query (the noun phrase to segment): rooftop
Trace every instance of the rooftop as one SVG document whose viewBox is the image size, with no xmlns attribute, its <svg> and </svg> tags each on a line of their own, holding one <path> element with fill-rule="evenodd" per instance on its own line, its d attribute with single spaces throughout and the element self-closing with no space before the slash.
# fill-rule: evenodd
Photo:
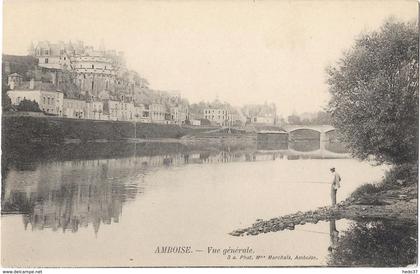
<svg viewBox="0 0 420 274">
<path fill-rule="evenodd" d="M 23 79 L 23 76 L 17 73 L 13 73 L 8 76 L 10 77 L 11 76 L 18 77 L 22 77 Z"/>
</svg>

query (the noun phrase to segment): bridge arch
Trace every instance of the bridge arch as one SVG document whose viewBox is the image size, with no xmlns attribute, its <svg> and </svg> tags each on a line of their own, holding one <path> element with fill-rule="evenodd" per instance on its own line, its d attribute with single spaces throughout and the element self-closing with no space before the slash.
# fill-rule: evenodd
<svg viewBox="0 0 420 274">
<path fill-rule="evenodd" d="M 292 149 L 303 152 L 308 152 L 318 150 L 321 148 L 321 132 L 313 129 L 308 128 L 304 127 L 306 128 L 298 128 L 293 130 L 289 132 L 289 147 Z"/>
</svg>

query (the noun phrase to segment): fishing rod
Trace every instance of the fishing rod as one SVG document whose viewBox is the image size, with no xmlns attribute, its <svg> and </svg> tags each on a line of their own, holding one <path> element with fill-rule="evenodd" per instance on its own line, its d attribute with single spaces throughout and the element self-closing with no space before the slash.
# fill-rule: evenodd
<svg viewBox="0 0 420 274">
<path fill-rule="evenodd" d="M 312 233 L 321 234 L 330 235 L 330 233 L 323 232 L 310 230 L 301 229 L 295 228 L 295 231 L 309 232 Z"/>
<path fill-rule="evenodd" d="M 304 182 L 298 182 L 300 181 L 294 182 L 286 182 L 280 181 L 280 183 L 296 184 L 327 184 L 331 185 L 331 183 L 327 182 L 314 181 Z"/>
</svg>

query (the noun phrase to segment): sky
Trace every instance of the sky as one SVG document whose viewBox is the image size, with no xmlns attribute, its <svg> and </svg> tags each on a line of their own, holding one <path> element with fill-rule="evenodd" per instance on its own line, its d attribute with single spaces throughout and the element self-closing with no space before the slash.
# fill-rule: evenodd
<svg viewBox="0 0 420 274">
<path fill-rule="evenodd" d="M 313 112 L 322 110 L 329 98 L 325 69 L 336 62 L 360 34 L 375 30 L 390 16 L 406 21 L 417 19 L 417 2 L 397 0 L 369 1 L 241 1 L 237 0 L 219 1 L 175 1 L 93 0 L 87 1 L 59 0 L 3 0 L 3 54 L 26 55 L 31 41 L 41 40 L 58 41 L 80 40 L 97 48 L 103 42 L 106 48 L 124 52 L 129 69 L 134 69 L 147 79 L 152 89 L 178 91 L 192 103 L 200 101 L 212 101 L 217 98 L 233 105 L 275 103 L 279 114 L 285 117 L 293 113 Z"/>
</svg>

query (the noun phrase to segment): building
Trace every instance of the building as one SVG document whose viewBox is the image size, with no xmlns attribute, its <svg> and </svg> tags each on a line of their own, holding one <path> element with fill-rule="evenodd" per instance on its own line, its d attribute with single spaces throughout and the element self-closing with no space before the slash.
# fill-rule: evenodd
<svg viewBox="0 0 420 274">
<path fill-rule="evenodd" d="M 73 69 L 76 73 L 76 85 L 79 86 L 83 94 L 90 94 L 94 96 L 99 96 L 100 92 L 114 90 L 115 84 L 117 80 L 116 77 L 117 72 L 114 68 L 112 59 L 103 55 L 99 52 L 91 52 L 90 55 L 77 56 L 71 57 L 71 64 Z"/>
<path fill-rule="evenodd" d="M 270 125 L 275 125 L 276 123 L 277 112 L 276 111 L 276 106 L 273 104 L 268 104 L 266 103 L 262 105 L 247 105 L 243 107 L 242 112 L 246 117 L 247 119 L 247 123 L 253 124 Z"/>
<path fill-rule="evenodd" d="M 20 86 L 21 85 L 24 77 L 17 73 L 13 73 L 13 74 L 8 75 L 8 84 L 10 89 L 14 89 L 16 86 Z"/>
<path fill-rule="evenodd" d="M 188 109 L 186 106 L 178 105 L 179 106 L 174 106 L 170 107 L 170 118 L 172 122 L 172 123 L 180 125 L 185 124 L 188 119 Z"/>
<path fill-rule="evenodd" d="M 275 123 L 275 117 L 266 115 L 263 115 L 259 116 L 255 116 L 251 117 L 251 122 L 257 124 L 261 124 L 274 125 Z"/>
<path fill-rule="evenodd" d="M 85 119 L 86 102 L 85 100 L 77 99 L 64 98 L 63 101 L 63 116 L 68 118 Z"/>
<path fill-rule="evenodd" d="M 7 91 L 7 93 L 10 98 L 13 105 L 19 105 L 21 101 L 25 99 L 28 100 L 37 102 L 41 110 L 46 113 L 61 116 L 63 115 L 63 94 L 61 91 L 57 91 L 55 86 L 51 83 L 44 83 L 40 81 L 36 81 L 32 80 L 28 82 L 22 82 L 20 86 L 15 87 L 15 89 Z"/>
<path fill-rule="evenodd" d="M 152 123 L 166 123 L 165 116 L 167 112 L 166 111 L 166 106 L 162 104 L 158 103 L 151 103 L 149 107 L 150 118 Z"/>
<path fill-rule="evenodd" d="M 232 124 L 232 116 L 230 110 L 221 108 L 206 108 L 208 109 L 204 109 L 204 118 L 210 121 L 211 122 L 215 123 L 220 126 L 231 126 Z"/>
<path fill-rule="evenodd" d="M 89 119 L 102 120 L 107 116 L 105 114 L 104 116 L 103 103 L 104 102 L 100 101 L 88 100 L 86 103 L 85 114 L 85 119 Z"/>
<path fill-rule="evenodd" d="M 150 123 L 149 106 L 147 105 L 141 104 L 139 104 L 134 106 L 135 120 L 138 121 L 146 123 Z"/>
<path fill-rule="evenodd" d="M 194 126 L 200 126 L 201 125 L 201 121 L 196 119 L 191 119 L 190 122 L 191 125 Z"/>
<path fill-rule="evenodd" d="M 123 82 L 118 78 L 118 74 L 122 74 L 125 70 L 125 62 L 123 54 L 119 51 L 118 55 L 114 50 L 106 50 L 103 48 L 99 50 L 94 50 L 93 47 L 84 46 L 83 42 L 78 42 L 74 44 L 72 42 L 66 43 L 61 41 L 57 43 L 51 43 L 48 41 L 41 41 L 31 46 L 30 54 L 38 59 L 38 65 L 43 68 L 61 70 L 65 69 L 76 73 L 74 81 L 84 95 L 92 95 L 96 97 L 104 91 L 115 91 L 117 85 Z"/>
<path fill-rule="evenodd" d="M 110 100 L 105 100 L 104 103 L 103 108 L 103 112 L 109 115 L 109 120 L 124 121 L 134 121 L 136 120 L 135 113 L 136 115 L 134 104 L 131 102 L 122 101 Z"/>
<path fill-rule="evenodd" d="M 71 42 L 67 43 L 60 41 L 57 43 L 51 43 L 48 41 L 39 41 L 35 45 L 31 44 L 30 54 L 38 59 L 38 64 L 40 67 L 52 69 L 70 69 L 71 65 L 70 56 L 73 56 L 75 53 L 75 48 Z M 83 47 L 83 45 L 78 45 L 78 47 Z"/>
</svg>

